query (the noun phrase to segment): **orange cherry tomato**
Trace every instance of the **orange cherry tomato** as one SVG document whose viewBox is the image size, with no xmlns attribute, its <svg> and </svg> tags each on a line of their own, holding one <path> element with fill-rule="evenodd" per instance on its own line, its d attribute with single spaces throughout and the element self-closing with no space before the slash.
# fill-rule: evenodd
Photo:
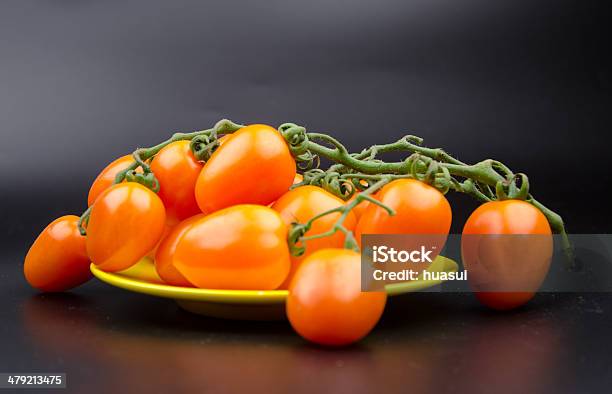
<svg viewBox="0 0 612 394">
<path fill-rule="evenodd" d="M 87 229 L 87 239 L 86 244 L 89 257 L 101 270 L 112 272 L 126 269 L 135 264 L 156 246 L 163 233 L 166 219 L 164 206 L 159 196 L 144 186 L 134 182 L 126 182 L 112 186 L 103 192 L 96 200 L 92 208 Z"/>
<path fill-rule="evenodd" d="M 181 237 L 190 227 L 194 223 L 205 216 L 204 214 L 199 214 L 184 220 L 175 226 L 162 240 L 159 245 L 155 254 L 155 267 L 160 278 L 169 284 L 177 286 L 183 286 L 194 287 L 173 265 L 173 259 L 176 248 Z"/>
<path fill-rule="evenodd" d="M 282 135 L 275 129 L 266 125 L 255 124 L 242 128 L 236 132 L 214 152 L 203 168 L 197 180 L 195 194 L 197 202 L 202 212 L 208 213 L 237 204 L 254 204 L 267 205 L 274 201 L 289 189 L 296 174 L 296 164 Z"/>
<path fill-rule="evenodd" d="M 134 161 L 132 155 L 125 155 L 111 162 L 108 166 L 104 168 L 94 181 L 90 188 L 88 196 L 88 206 L 91 206 L 100 194 L 109 187 L 113 185 L 116 175 L 131 165 Z M 142 172 L 142 170 L 140 167 L 135 171 Z"/>
<path fill-rule="evenodd" d="M 353 251 L 344 249 L 324 249 L 311 254 L 300 266 L 290 284 L 286 308 L 289 321 L 298 334 L 310 341 L 324 345 L 338 346 L 353 343 L 365 337 L 374 327 L 383 313 L 387 296 L 385 292 L 361 292 L 361 259 L 359 254 Z"/>
<path fill-rule="evenodd" d="M 317 186 L 305 185 L 296 188 L 284 194 L 272 205 L 272 209 L 279 213 L 288 227 L 294 222 L 305 223 L 313 217 L 328 210 L 336 208 L 346 204 L 343 200 Z M 345 235 L 338 231 L 332 236 L 306 241 L 306 251 L 301 257 L 290 256 L 292 261 L 290 274 L 279 288 L 287 288 L 288 284 L 299 265 L 307 256 L 318 250 L 326 248 L 342 248 L 345 240 Z M 341 213 L 334 213 L 322 217 L 314 222 L 311 228 L 306 234 L 307 236 L 320 234 L 330 230 L 339 217 Z M 351 211 L 344 222 L 345 227 L 353 232 L 357 219 Z"/>
<path fill-rule="evenodd" d="M 24 266 L 24 274 L 26 279 L 31 286 L 45 292 L 61 292 L 75 287 L 89 280 L 92 276 L 89 268 L 90 262 L 86 252 L 85 238 L 79 232 L 77 225 L 79 217 L 72 215 L 68 215 L 58 218 L 49 224 L 36 239 L 26 255 Z"/>
<path fill-rule="evenodd" d="M 158 152 L 152 161 L 150 168 L 159 182 L 160 188 L 158 194 L 165 206 L 167 218 L 175 218 L 178 222 L 201 212 L 197 204 L 195 197 L 195 185 L 203 165 L 196 159 L 191 150 L 189 141 L 178 141 L 169 144 Z"/>
<path fill-rule="evenodd" d="M 215 289 L 234 289 L 269 290 L 277 288 L 287 276 L 290 268 L 289 250 L 286 239 L 287 228 L 279 214 L 270 208 L 257 205 L 236 205 L 216 212 L 198 220 L 190 226 L 179 240 L 173 259 L 173 265 L 186 279 L 197 287 Z"/>
<path fill-rule="evenodd" d="M 389 215 L 387 211 L 375 204 L 369 204 L 359 220 L 356 229 L 356 237 L 359 242 L 362 234 L 434 234 L 447 235 L 450 229 L 452 218 L 451 207 L 444 195 L 435 188 L 420 181 L 412 179 L 399 179 L 386 184 L 374 197 L 397 212 L 394 216 Z"/>
<path fill-rule="evenodd" d="M 480 206 L 470 215 L 463 229 L 462 246 L 462 258 L 465 268 L 468 272 L 468 280 L 479 301 L 490 308 L 501 310 L 513 309 L 526 303 L 531 299 L 545 278 L 549 268 L 553 250 L 553 242 L 549 223 L 541 211 L 529 203 L 519 200 L 490 201 Z M 532 235 L 527 238 L 522 235 Z M 486 289 L 495 291 L 481 291 Z"/>
</svg>

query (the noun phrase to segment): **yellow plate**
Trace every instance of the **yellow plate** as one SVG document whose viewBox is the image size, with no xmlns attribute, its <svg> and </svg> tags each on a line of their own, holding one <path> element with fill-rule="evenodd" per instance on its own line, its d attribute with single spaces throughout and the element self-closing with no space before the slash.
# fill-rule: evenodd
<svg viewBox="0 0 612 394">
<path fill-rule="evenodd" d="M 222 318 L 249 320 L 270 320 L 283 319 L 285 315 L 284 304 L 288 294 L 287 290 L 228 290 L 206 289 L 172 286 L 165 284 L 156 273 L 153 262 L 149 258 L 145 258 L 134 266 L 124 271 L 114 273 L 110 273 L 99 270 L 93 263 L 90 267 L 91 271 L 98 279 L 111 285 L 131 291 L 175 300 L 179 306 L 188 311 L 199 314 Z M 391 296 L 418 291 L 440 284 L 443 281 L 427 280 L 411 281 L 386 285 L 387 294 Z M 457 264 L 452 260 L 442 256 L 438 256 L 427 270 L 433 272 L 456 272 L 458 268 Z"/>
</svg>

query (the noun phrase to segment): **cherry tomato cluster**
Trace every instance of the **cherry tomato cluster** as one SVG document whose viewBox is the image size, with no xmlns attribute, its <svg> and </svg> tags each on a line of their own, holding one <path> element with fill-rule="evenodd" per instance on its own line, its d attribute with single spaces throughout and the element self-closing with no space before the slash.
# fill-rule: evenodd
<svg viewBox="0 0 612 394">
<path fill-rule="evenodd" d="M 439 189 L 419 179 L 407 178 L 390 180 L 367 201 L 362 201 L 346 214 L 335 210 L 348 203 L 320 186 L 303 184 L 303 178 L 296 170 L 296 156 L 279 130 L 266 125 L 256 124 L 243 127 L 219 140 L 219 145 L 205 162 L 197 159 L 188 140 L 173 141 L 147 161 L 158 183 L 157 193 L 139 182 L 117 182 L 117 175 L 133 163 L 133 156 L 124 156 L 110 163 L 93 182 L 88 195 L 89 214 L 84 237 L 79 230 L 79 217 L 66 215 L 50 223 L 32 245 L 25 259 L 24 271 L 27 282 L 41 291 L 65 291 L 91 279 L 90 262 L 106 272 L 123 271 L 147 256 L 153 257 L 159 278 L 171 285 L 215 289 L 259 290 L 288 289 L 287 316 L 294 329 L 307 340 L 326 345 L 343 345 L 362 339 L 376 324 L 384 311 L 386 292 L 361 292 L 360 254 L 345 247 L 348 233 L 337 231 L 321 238 L 316 236 L 328 233 L 342 216 L 344 229 L 355 235 L 358 244 L 362 234 L 449 234 L 452 218 L 451 206 Z M 531 204 L 518 200 L 485 202 L 470 216 L 463 230 L 467 234 L 552 234 L 546 217 Z M 479 299 L 491 308 L 506 309 L 521 305 L 534 296 L 532 292 L 499 293 L 482 291 L 477 293 Z M 288 235 L 293 223 L 306 223 L 316 217 L 303 236 L 315 238 L 306 242 L 305 252 L 298 256 L 292 255 Z M 475 259 L 469 245 L 464 246 L 464 261 L 468 270 Z M 535 281 L 541 280 L 549 266 L 542 266 Z M 489 260 L 490 265 L 503 263 Z"/>
</svg>

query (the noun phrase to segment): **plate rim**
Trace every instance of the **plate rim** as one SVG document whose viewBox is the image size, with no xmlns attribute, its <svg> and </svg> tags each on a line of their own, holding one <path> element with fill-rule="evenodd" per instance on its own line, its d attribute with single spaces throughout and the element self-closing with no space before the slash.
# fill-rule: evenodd
<svg viewBox="0 0 612 394">
<path fill-rule="evenodd" d="M 90 270 L 95 277 L 106 284 L 129 291 L 168 299 L 233 304 L 267 304 L 284 303 L 288 295 L 288 290 L 240 290 L 218 289 L 206 289 L 176 286 L 139 280 L 121 274 L 101 271 L 94 263 L 90 263 Z M 443 283 L 443 280 L 418 280 L 385 285 L 388 296 L 393 296 L 422 290 Z M 443 266 L 440 272 L 457 272 L 458 264 L 453 260 L 444 256 L 437 256 L 432 265 L 441 258 Z"/>
</svg>

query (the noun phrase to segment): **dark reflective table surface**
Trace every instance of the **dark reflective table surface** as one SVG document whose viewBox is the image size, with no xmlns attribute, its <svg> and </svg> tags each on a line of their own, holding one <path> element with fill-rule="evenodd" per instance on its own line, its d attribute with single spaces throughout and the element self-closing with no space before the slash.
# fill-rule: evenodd
<svg viewBox="0 0 612 394">
<path fill-rule="evenodd" d="M 382 320 L 372 334 L 358 345 L 341 349 L 326 349 L 308 344 L 295 334 L 287 322 L 250 322 L 219 320 L 190 314 L 179 309 L 172 301 L 131 293 L 94 281 L 72 293 L 50 295 L 39 294 L 28 288 L 21 276 L 21 254 L 4 255 L 0 270 L 2 292 L 0 314 L 1 339 L 0 372 L 66 372 L 68 377 L 68 392 L 118 392 L 314 392 L 541 393 L 607 392 L 612 381 L 612 339 L 612 294 L 541 294 L 526 307 L 509 313 L 495 313 L 482 308 L 470 294 L 417 293 L 391 299 Z"/>
</svg>

